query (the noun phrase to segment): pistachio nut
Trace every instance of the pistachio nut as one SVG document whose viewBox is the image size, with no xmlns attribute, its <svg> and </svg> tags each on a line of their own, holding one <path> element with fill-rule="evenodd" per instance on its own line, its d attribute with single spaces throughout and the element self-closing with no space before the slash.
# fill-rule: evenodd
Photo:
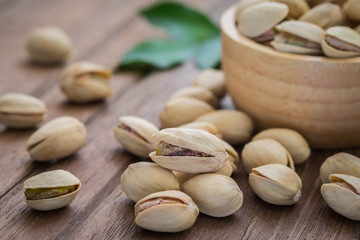
<svg viewBox="0 0 360 240">
<path fill-rule="evenodd" d="M 228 155 L 228 160 L 231 165 L 233 169 L 232 173 L 237 171 L 237 164 L 239 161 L 239 156 L 236 150 L 228 143 L 224 141 L 223 141 L 225 148 L 226 151 Z"/>
<path fill-rule="evenodd" d="M 52 64 L 62 62 L 66 60 L 71 54 L 72 50 L 72 44 L 71 40 L 67 34 L 62 30 L 56 27 L 48 26 L 34 29 L 31 33 L 27 40 L 26 47 L 30 57 L 32 61 L 44 64 Z"/>
<path fill-rule="evenodd" d="M 37 161 L 48 161 L 63 158 L 68 156 L 74 153 L 80 149 L 85 143 L 86 139 L 86 130 L 84 125 L 78 120 L 72 117 L 65 116 L 57 118 L 49 122 L 43 126 L 31 135 L 27 142 L 27 150 L 32 158 Z"/>
<path fill-rule="evenodd" d="M 227 154 L 222 140 L 211 134 L 202 130 L 181 128 L 168 128 L 160 131 L 154 135 L 158 143 L 159 143 L 157 149 L 149 155 L 153 161 L 159 164 L 161 166 L 173 170 L 186 173 L 195 173 L 216 172 L 222 168 L 227 158 Z"/>
<path fill-rule="evenodd" d="M 179 232 L 190 228 L 194 223 L 199 213 L 199 209 L 190 197 L 181 191 L 169 190 L 151 194 L 138 201 L 135 206 L 135 223 L 142 228 L 149 230 L 161 232 Z"/>
<path fill-rule="evenodd" d="M 325 29 L 336 25 L 340 25 L 342 23 L 343 19 L 343 14 L 341 9 L 339 5 L 331 3 L 323 3 L 311 9 L 299 18 L 300 22 L 301 21 L 309 22 L 315 24 Z"/>
<path fill-rule="evenodd" d="M 355 31 L 359 33 L 360 35 L 360 23 L 355 29 Z"/>
<path fill-rule="evenodd" d="M 290 168 L 294 171 L 294 164 L 291 156 L 289 153 L 280 143 L 273 139 L 267 138 L 252 141 L 245 145 L 242 152 L 242 159 L 244 167 L 247 173 L 250 173 L 252 168 L 268 164 L 274 163 L 281 164 Z"/>
<path fill-rule="evenodd" d="M 0 121 L 8 127 L 13 128 L 26 128 L 33 127 L 40 123 L 45 119 L 46 115 L 46 107 L 44 103 L 39 99 L 30 95 L 14 93 L 9 93 L 1 96 L 0 99 Z"/>
<path fill-rule="evenodd" d="M 254 126 L 253 122 L 250 117 L 246 114 L 242 112 L 234 110 L 216 110 L 218 111 L 213 111 L 209 113 L 202 115 L 194 120 L 197 122 L 209 122 L 215 125 L 218 129 L 222 135 L 224 140 L 230 144 L 234 145 L 246 142 L 250 139 L 253 131 Z"/>
<path fill-rule="evenodd" d="M 203 174 L 194 177 L 187 181 L 182 185 L 182 191 L 183 191 L 190 196 L 199 208 L 200 212 L 210 216 L 217 217 L 225 217 L 230 215 L 234 213 L 239 210 L 242 205 L 243 201 L 243 194 L 238 186 L 234 180 L 230 177 L 218 174 Z"/>
<path fill-rule="evenodd" d="M 343 9 L 343 10 L 346 16 L 351 20 L 356 22 L 360 22 L 360 0 L 349 0 L 344 4 Z"/>
<path fill-rule="evenodd" d="M 260 139 L 269 138 L 273 139 L 277 141 L 286 148 L 286 149 L 290 154 L 295 164 L 300 164 L 306 161 L 309 157 L 311 153 L 311 150 L 307 142 L 301 134 L 294 130 L 283 128 L 274 128 L 270 129 L 264 130 L 253 137 L 252 140 L 256 140 Z"/>
<path fill-rule="evenodd" d="M 218 100 L 216 96 L 208 89 L 204 87 L 200 86 L 191 86 L 179 90 L 173 94 L 170 98 L 171 99 L 182 97 L 186 97 L 193 98 L 204 101 L 210 105 L 215 108 L 218 106 Z"/>
<path fill-rule="evenodd" d="M 130 164 L 124 172 L 121 177 L 121 184 L 122 188 L 127 196 L 131 199 L 136 202 L 148 195 L 156 192 L 168 190 L 179 190 L 180 186 L 178 181 L 174 174 L 170 170 L 160 167 L 158 164 L 149 162 L 137 162 L 139 163 Z"/>
<path fill-rule="evenodd" d="M 326 56 L 336 58 L 342 58 L 360 56 L 360 35 L 354 30 L 348 27 L 342 26 L 335 26 L 327 29 L 326 34 L 324 38 L 321 43 L 321 45 Z"/>
<path fill-rule="evenodd" d="M 123 116 L 119 118 L 119 122 L 118 126 L 114 130 L 114 135 L 118 142 L 122 144 L 125 149 L 137 156 L 142 157 L 148 157 L 150 152 L 154 151 L 156 147 L 156 143 L 154 143 L 154 139 L 152 135 L 160 130 L 150 122 L 144 119 L 138 117 L 132 116 Z"/>
<path fill-rule="evenodd" d="M 277 205 L 291 205 L 297 202 L 301 196 L 302 182 L 300 178 L 295 171 L 281 164 L 267 164 L 253 169 L 249 176 L 249 183 L 252 189 L 258 197 L 269 203 Z"/>
<path fill-rule="evenodd" d="M 360 179 L 360 158 L 357 157 L 353 155 L 346 153 L 342 152 L 333 155 L 326 159 L 323 163 L 320 168 L 320 177 L 323 183 L 328 183 L 329 181 L 329 176 L 334 173 L 351 175 L 352 176 L 359 177 Z"/>
<path fill-rule="evenodd" d="M 177 127 L 184 124 L 194 121 L 198 117 L 206 113 L 214 111 L 214 108 L 207 103 L 203 101 L 194 98 L 184 97 L 179 98 L 175 98 L 168 101 L 165 106 L 160 115 L 160 121 L 163 128 L 168 128 Z"/>
<path fill-rule="evenodd" d="M 237 3 L 235 13 L 235 18 L 236 20 L 238 16 L 247 8 L 254 5 L 255 5 L 259 3 L 266 2 L 269 0 L 241 0 L 241 1 Z"/>
<path fill-rule="evenodd" d="M 314 24 L 308 22 L 298 21 L 290 20 L 292 21 L 286 21 L 276 26 L 278 33 L 275 37 L 271 44 L 274 48 L 280 51 L 293 53 L 304 54 L 321 54 L 322 52 L 320 43 L 323 39 L 325 33 L 322 28 Z"/>
<path fill-rule="evenodd" d="M 360 178 L 348 175 L 342 174 L 331 174 L 329 177 L 330 183 L 326 183 L 321 186 L 321 192 L 322 196 L 329 207 L 339 214 L 345 217 L 356 221 L 360 221 Z"/>
<path fill-rule="evenodd" d="M 188 128 L 202 130 L 210 133 L 222 139 L 222 136 L 220 132 L 217 127 L 213 124 L 208 122 L 193 122 L 178 126 L 178 128 Z"/>
<path fill-rule="evenodd" d="M 223 98 L 226 94 L 225 77 L 223 71 L 214 69 L 205 69 L 198 74 L 195 80 L 193 85 L 196 86 L 201 86 L 206 88 L 210 90 L 219 99 Z"/>
<path fill-rule="evenodd" d="M 282 3 L 287 5 L 289 9 L 288 17 L 292 19 L 297 19 L 305 13 L 310 9 L 308 4 L 306 0 L 272 0 L 270 1 Z"/>
<path fill-rule="evenodd" d="M 110 87 L 109 81 L 112 75 L 110 70 L 102 66 L 88 62 L 77 62 L 72 64 L 65 68 L 62 74 L 60 82 L 60 87 L 62 91 L 67 97 L 71 101 L 77 103 L 85 103 L 104 99 L 110 96 L 112 92 Z"/>
<path fill-rule="evenodd" d="M 80 180 L 73 175 L 69 172 L 62 170 L 55 170 L 41 173 L 26 180 L 23 185 L 25 197 L 25 202 L 31 207 L 37 210 L 41 210 L 45 211 L 50 210 L 61 208 L 67 205 L 75 198 L 81 187 Z"/>
<path fill-rule="evenodd" d="M 237 25 L 239 32 L 250 38 L 255 41 L 260 42 L 268 41 L 273 39 L 276 33 L 274 27 L 279 23 L 288 15 L 289 9 L 286 5 L 282 3 L 270 2 L 263 2 L 249 7 L 242 11 L 240 15 L 238 15 L 237 19 Z"/>
</svg>

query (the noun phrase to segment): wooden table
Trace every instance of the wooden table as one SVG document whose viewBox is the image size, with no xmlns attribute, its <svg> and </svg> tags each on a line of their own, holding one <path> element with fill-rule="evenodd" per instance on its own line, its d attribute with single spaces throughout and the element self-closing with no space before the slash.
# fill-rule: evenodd
<svg viewBox="0 0 360 240">
<path fill-rule="evenodd" d="M 327 207 L 320 194 L 319 165 L 329 156 L 338 151 L 313 151 L 310 159 L 304 164 L 297 166 L 297 172 L 303 180 L 303 190 L 301 200 L 293 206 L 281 207 L 268 204 L 259 199 L 250 189 L 245 172 L 239 163 L 240 171 L 233 176 L 244 194 L 244 202 L 242 208 L 232 216 L 224 218 L 214 218 L 201 214 L 193 227 L 189 230 L 174 234 L 162 234 L 141 229 L 134 224 L 133 202 L 127 198 L 120 186 L 120 176 L 129 164 L 141 160 L 123 150 L 113 137 L 113 129 L 117 123 L 117 118 L 122 115 L 136 115 L 151 121 L 160 126 L 158 116 L 169 96 L 177 89 L 191 85 L 198 71 L 191 62 L 171 70 L 144 76 L 136 73 L 124 73 L 115 75 L 112 81 L 113 96 L 105 102 L 83 105 L 75 105 L 67 102 L 59 90 L 58 83 L 59 75 L 64 66 L 45 67 L 29 64 L 24 47 L 26 38 L 32 28 L 39 26 L 52 24 L 62 28 L 71 36 L 76 47 L 76 54 L 70 61 L 85 60 L 113 67 L 125 52 L 136 43 L 150 37 L 163 36 L 163 32 L 153 28 L 137 15 L 138 10 L 157 1 L 145 0 L 81 0 L 77 1 L 15 0 L 0 0 L 0 67 L 1 75 L 0 94 L 11 92 L 19 92 L 33 95 L 42 99 L 48 107 L 48 116 L 47 121 L 63 115 L 73 116 L 85 123 L 88 133 L 87 143 L 77 154 L 65 159 L 48 163 L 40 163 L 32 161 L 26 151 L 26 141 L 35 130 L 7 130 L 4 126 L 0 127 L 0 239 L 165 239 L 169 238 L 176 239 L 360 239 L 360 224 L 340 216 Z M 54 211 L 44 212 L 34 211 L 24 203 L 22 185 L 25 179 L 42 172 L 56 169 L 66 169 L 82 180 L 82 188 L 76 199 L 68 207 Z M 218 22 L 222 12 L 238 0 L 204 0 L 200 1 L 182 0 L 210 14 Z M 229 96 L 221 103 L 224 108 L 233 108 Z M 360 149 L 344 149 L 350 153 L 360 155 Z M 241 146 L 236 149 L 241 153 Z"/>
</svg>

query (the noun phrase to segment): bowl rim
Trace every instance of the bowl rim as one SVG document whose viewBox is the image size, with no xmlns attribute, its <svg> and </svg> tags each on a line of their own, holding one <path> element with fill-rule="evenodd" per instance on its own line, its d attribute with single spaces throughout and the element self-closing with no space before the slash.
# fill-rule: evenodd
<svg viewBox="0 0 360 240">
<path fill-rule="evenodd" d="M 330 58 L 323 56 L 319 56 L 303 55 L 291 53 L 281 52 L 276 50 L 272 48 L 256 42 L 246 37 L 239 33 L 236 27 L 234 19 L 235 18 L 236 4 L 227 9 L 221 16 L 220 25 L 222 33 L 229 37 L 234 41 L 254 50 L 262 52 L 262 53 L 293 60 L 295 59 L 299 60 L 319 62 L 324 62 L 347 63 L 360 63 L 360 57 L 342 58 Z"/>
</svg>

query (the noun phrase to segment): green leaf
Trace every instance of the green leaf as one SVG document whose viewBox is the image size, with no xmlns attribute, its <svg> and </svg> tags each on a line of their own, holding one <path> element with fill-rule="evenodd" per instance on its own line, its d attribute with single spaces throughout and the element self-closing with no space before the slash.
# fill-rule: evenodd
<svg viewBox="0 0 360 240">
<path fill-rule="evenodd" d="M 175 40 L 194 42 L 198 43 L 206 40 L 215 36 L 219 35 L 219 31 L 217 26 L 213 24 L 211 20 L 207 16 L 200 12 L 192 8 L 186 6 L 179 3 L 171 2 L 162 2 L 164 3 L 159 3 L 141 11 L 141 14 L 146 18 L 153 24 L 157 26 L 161 27 L 167 30 Z"/>
<path fill-rule="evenodd" d="M 221 41 L 220 36 L 217 36 L 211 39 L 210 39 L 200 46 L 198 52 L 195 57 L 195 60 L 198 67 L 202 69 L 211 68 L 216 66 L 220 63 L 221 59 Z"/>
</svg>

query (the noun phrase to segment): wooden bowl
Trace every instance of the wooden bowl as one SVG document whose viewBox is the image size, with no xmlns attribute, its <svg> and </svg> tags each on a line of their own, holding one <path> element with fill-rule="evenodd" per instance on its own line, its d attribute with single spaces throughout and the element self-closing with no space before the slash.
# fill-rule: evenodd
<svg viewBox="0 0 360 240">
<path fill-rule="evenodd" d="M 257 43 L 238 33 L 234 18 L 235 6 L 224 12 L 221 20 L 222 36 L 222 64 L 226 79 L 227 88 L 234 102 L 238 109 L 250 115 L 254 121 L 257 131 L 269 128 L 278 127 L 290 128 L 298 131 L 303 134 L 313 148 L 336 148 L 360 146 L 360 58 L 334 59 L 316 56 L 299 55 L 279 52 L 269 47 Z"/>
</svg>

